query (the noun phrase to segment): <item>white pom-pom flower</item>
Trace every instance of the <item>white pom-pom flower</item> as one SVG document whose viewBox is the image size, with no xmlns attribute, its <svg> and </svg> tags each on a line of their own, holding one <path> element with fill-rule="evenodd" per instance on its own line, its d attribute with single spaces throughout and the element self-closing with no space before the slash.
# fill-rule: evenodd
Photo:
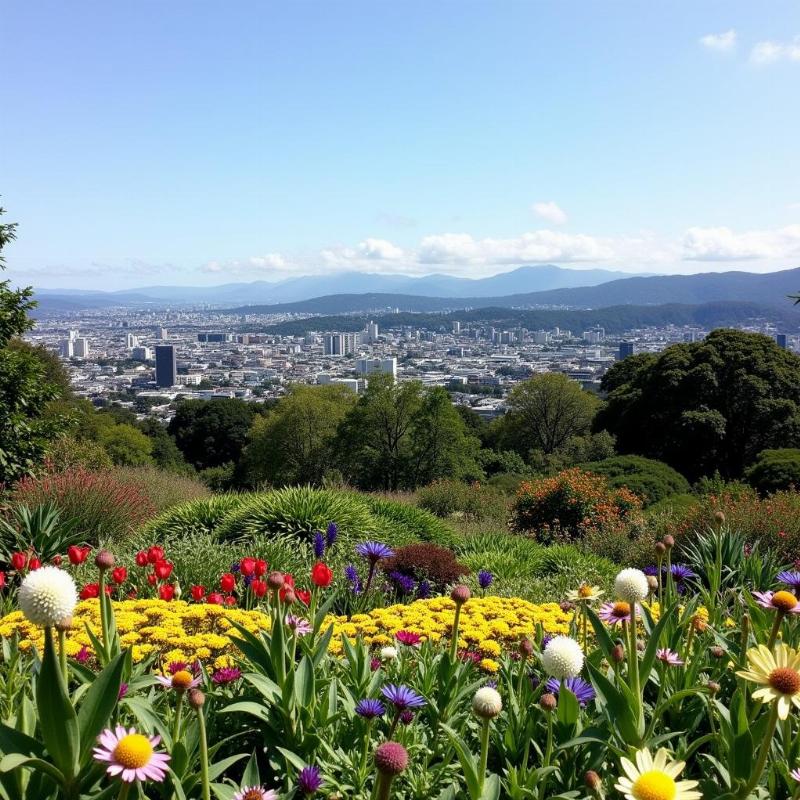
<svg viewBox="0 0 800 800">
<path fill-rule="evenodd" d="M 615 591 L 618 598 L 632 605 L 642 602 L 648 597 L 649 591 L 649 586 L 647 577 L 641 570 L 633 568 L 627 568 L 619 572 L 615 580 Z"/>
<path fill-rule="evenodd" d="M 542 663 L 547 673 L 559 680 L 576 677 L 580 674 L 584 663 L 584 654 L 578 642 L 571 638 L 560 634 L 549 641 L 542 655 Z"/>
<path fill-rule="evenodd" d="M 384 646 L 380 651 L 380 657 L 382 661 L 391 661 L 396 659 L 398 655 L 398 652 L 396 648 L 392 646 Z"/>
<path fill-rule="evenodd" d="M 18 594 L 19 606 L 25 617 L 33 624 L 46 627 L 59 625 L 72 617 L 78 598 L 75 582 L 67 572 L 56 567 L 47 565 L 29 572 L 21 583 Z"/>
<path fill-rule="evenodd" d="M 502 699 L 499 693 L 492 687 L 486 686 L 478 689 L 473 698 L 472 705 L 473 712 L 479 717 L 485 719 L 491 719 L 496 717 L 502 712 Z"/>
</svg>

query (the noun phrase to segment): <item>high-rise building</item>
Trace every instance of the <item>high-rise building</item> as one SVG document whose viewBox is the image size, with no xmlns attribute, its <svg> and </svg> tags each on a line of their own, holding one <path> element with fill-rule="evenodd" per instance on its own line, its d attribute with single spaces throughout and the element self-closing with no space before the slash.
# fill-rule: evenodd
<svg viewBox="0 0 800 800">
<path fill-rule="evenodd" d="M 168 340 L 169 337 L 167 329 L 163 327 L 159 327 L 156 332 L 156 337 L 160 340 Z"/>
<path fill-rule="evenodd" d="M 77 358 L 88 358 L 90 352 L 90 348 L 88 339 L 84 337 L 78 337 L 72 342 L 74 355 Z"/>
<path fill-rule="evenodd" d="M 74 357 L 74 341 L 71 339 L 63 339 L 59 344 L 59 353 L 62 358 L 70 358 Z"/>
<path fill-rule="evenodd" d="M 211 343 L 222 343 L 232 341 L 232 334 L 219 332 L 202 332 L 197 334 L 197 338 L 198 342 Z"/>
<path fill-rule="evenodd" d="M 786 334 L 778 333 L 775 337 L 778 346 L 784 349 L 788 349 L 788 340 Z"/>
<path fill-rule="evenodd" d="M 367 339 L 369 343 L 373 343 L 377 342 L 379 335 L 379 327 L 377 323 L 370 321 L 367 326 Z"/>
<path fill-rule="evenodd" d="M 131 355 L 132 359 L 140 361 L 147 361 L 152 360 L 153 357 L 151 348 L 144 346 L 137 346 L 132 348 Z"/>
<path fill-rule="evenodd" d="M 452 326 L 452 333 L 455 335 L 459 335 L 461 331 L 461 325 L 459 321 L 453 321 Z"/>
<path fill-rule="evenodd" d="M 396 379 L 397 371 L 397 359 L 394 357 L 386 359 L 370 359 L 366 358 L 360 359 L 356 362 L 356 372 L 362 375 L 379 374 L 389 374 Z"/>
<path fill-rule="evenodd" d="M 323 337 L 324 355 L 335 356 L 340 356 L 344 354 L 344 337 L 340 334 L 328 334 Z"/>
<path fill-rule="evenodd" d="M 627 357 L 634 354 L 634 344 L 631 342 L 626 342 L 624 341 L 619 343 L 618 360 L 622 360 Z"/>
<path fill-rule="evenodd" d="M 79 335 L 79 331 L 77 330 L 69 330 L 68 333 L 68 340 L 70 341 L 74 341 Z"/>
<path fill-rule="evenodd" d="M 155 360 L 156 364 L 155 375 L 155 381 L 157 386 L 163 388 L 170 387 L 176 384 L 177 377 L 176 351 L 174 345 L 157 345 L 155 348 Z"/>
<path fill-rule="evenodd" d="M 128 349 L 132 349 L 138 346 L 138 338 L 135 334 L 128 333 L 126 336 L 126 346 Z"/>
</svg>

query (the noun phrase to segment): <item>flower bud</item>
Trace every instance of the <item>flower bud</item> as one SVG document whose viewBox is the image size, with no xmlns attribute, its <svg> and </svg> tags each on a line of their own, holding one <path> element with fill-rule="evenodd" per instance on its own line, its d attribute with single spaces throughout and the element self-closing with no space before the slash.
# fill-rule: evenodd
<svg viewBox="0 0 800 800">
<path fill-rule="evenodd" d="M 714 681 L 710 681 L 707 685 L 709 692 L 712 696 L 716 695 L 720 690 L 720 684 Z"/>
<path fill-rule="evenodd" d="M 721 525 L 725 523 L 726 519 L 725 514 L 721 511 L 717 511 L 714 515 L 714 519 L 717 524 Z"/>
<path fill-rule="evenodd" d="M 297 597 L 293 589 L 289 588 L 285 592 L 283 602 L 287 605 L 293 605 L 297 601 Z"/>
<path fill-rule="evenodd" d="M 399 742 L 388 741 L 383 743 L 376 748 L 374 756 L 376 767 L 381 774 L 392 777 L 399 775 L 408 767 L 408 754 L 405 748 Z"/>
<path fill-rule="evenodd" d="M 532 656 L 534 652 L 534 647 L 532 642 L 527 638 L 525 638 L 520 641 L 519 646 L 519 653 L 522 659 L 526 659 Z"/>
<path fill-rule="evenodd" d="M 70 630 L 73 624 L 73 620 L 71 616 L 62 619 L 57 622 L 55 626 L 58 631 L 62 631 L 66 632 Z"/>
<path fill-rule="evenodd" d="M 663 544 L 667 550 L 671 550 L 675 544 L 675 540 L 673 536 L 668 534 L 663 537 Z"/>
<path fill-rule="evenodd" d="M 500 695 L 497 690 L 489 686 L 485 686 L 478 690 L 473 697 L 472 706 L 473 712 L 479 717 L 483 719 L 492 719 L 498 716 L 502 710 L 502 700 Z"/>
<path fill-rule="evenodd" d="M 625 659 L 625 650 L 623 645 L 618 643 L 614 647 L 611 652 L 611 656 L 613 661 L 618 664 L 623 662 Z"/>
<path fill-rule="evenodd" d="M 602 782 L 598 773 L 593 770 L 590 770 L 585 773 L 584 780 L 586 787 L 592 791 L 598 791 L 602 786 Z"/>
<path fill-rule="evenodd" d="M 553 712 L 557 707 L 557 699 L 555 695 L 551 693 L 545 693 L 540 697 L 539 702 L 540 708 L 546 712 Z"/>
<path fill-rule="evenodd" d="M 196 688 L 188 690 L 186 697 L 189 704 L 193 709 L 199 710 L 204 704 L 205 700 L 205 696 L 203 692 Z"/>
<path fill-rule="evenodd" d="M 658 579 L 654 576 L 648 576 L 648 586 L 651 592 L 657 592 L 658 588 Z"/>
<path fill-rule="evenodd" d="M 465 585 L 461 584 L 454 587 L 451 593 L 451 598 L 457 606 L 461 606 L 471 598 L 471 590 Z"/>
<path fill-rule="evenodd" d="M 559 604 L 560 610 L 564 613 L 569 613 L 575 609 L 575 605 L 569 601 L 564 601 Z"/>
<path fill-rule="evenodd" d="M 663 542 L 659 541 L 654 545 L 655 552 L 657 557 L 660 558 L 664 556 L 666 552 L 666 547 Z"/>
<path fill-rule="evenodd" d="M 710 654 L 715 658 L 719 659 L 725 657 L 725 650 L 721 646 L 715 645 L 710 648 Z"/>
<path fill-rule="evenodd" d="M 285 581 L 282 573 L 275 571 L 269 574 L 267 580 L 268 586 L 273 590 L 277 591 L 281 590 L 284 586 Z"/>
<path fill-rule="evenodd" d="M 109 551 L 104 549 L 99 551 L 95 559 L 95 564 L 101 572 L 113 568 L 115 564 L 115 560 L 114 555 Z"/>
</svg>

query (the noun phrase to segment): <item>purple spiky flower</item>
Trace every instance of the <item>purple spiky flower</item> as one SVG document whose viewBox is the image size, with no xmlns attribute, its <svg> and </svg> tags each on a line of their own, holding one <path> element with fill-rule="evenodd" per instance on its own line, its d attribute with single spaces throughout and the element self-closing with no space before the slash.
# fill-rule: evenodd
<svg viewBox="0 0 800 800">
<path fill-rule="evenodd" d="M 563 685 L 575 695 L 581 707 L 585 706 L 595 698 L 596 694 L 591 684 L 590 684 L 578 677 L 572 677 L 564 680 Z M 557 696 L 562 683 L 555 678 L 551 678 L 546 683 L 546 690 L 551 693 Z"/>
<path fill-rule="evenodd" d="M 357 545 L 355 549 L 358 555 L 366 559 L 371 564 L 376 564 L 378 561 L 392 557 L 395 553 L 388 545 L 375 541 L 367 541 Z"/>
<path fill-rule="evenodd" d="M 326 541 L 324 535 L 319 531 L 317 531 L 314 536 L 313 546 L 315 557 L 318 560 L 323 558 L 326 547 Z"/>
<path fill-rule="evenodd" d="M 371 720 L 385 715 L 385 707 L 381 700 L 377 699 L 366 698 L 359 700 L 355 707 L 355 711 L 358 715 L 367 720 Z"/>
<path fill-rule="evenodd" d="M 298 775 L 297 782 L 298 789 L 306 796 L 310 796 L 316 793 L 322 787 L 323 783 L 319 767 L 314 766 L 305 766 Z"/>
<path fill-rule="evenodd" d="M 334 522 L 330 522 L 327 527 L 326 536 L 326 545 L 329 550 L 335 543 L 338 536 L 338 525 Z"/>
<path fill-rule="evenodd" d="M 477 575 L 477 581 L 480 588 L 484 590 L 488 588 L 493 581 L 493 576 L 491 572 L 487 570 L 480 570 Z"/>
<path fill-rule="evenodd" d="M 404 685 L 388 684 L 380 690 L 383 695 L 399 712 L 411 708 L 420 708 L 426 705 L 426 700 L 412 689 Z"/>
<path fill-rule="evenodd" d="M 776 580 L 786 586 L 796 595 L 800 594 L 800 571 L 796 570 L 788 570 L 780 572 L 776 577 Z"/>
</svg>

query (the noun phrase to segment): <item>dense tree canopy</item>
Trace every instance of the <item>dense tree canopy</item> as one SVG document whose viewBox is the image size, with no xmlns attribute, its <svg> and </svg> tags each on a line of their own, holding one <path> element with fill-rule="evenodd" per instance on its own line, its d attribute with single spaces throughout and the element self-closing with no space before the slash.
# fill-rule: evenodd
<svg viewBox="0 0 800 800">
<path fill-rule="evenodd" d="M 794 448 L 781 448 L 779 449 L 768 449 L 761 452 L 752 466 L 747 469 L 746 476 L 748 482 L 762 494 L 766 494 L 791 488 L 800 489 L 800 449 Z"/>
<path fill-rule="evenodd" d="M 632 370 L 627 358 L 610 369 L 604 384 L 609 391 L 608 401 L 595 418 L 595 428 L 608 430 L 616 435 L 618 448 L 622 453 L 636 453 L 664 461 L 691 479 L 718 471 L 726 478 L 740 477 L 745 469 L 765 447 L 792 446 L 800 444 L 800 358 L 780 347 L 770 337 L 733 330 L 719 329 L 712 332 L 704 341 L 671 346 L 654 358 L 638 360 Z"/>
</svg>

